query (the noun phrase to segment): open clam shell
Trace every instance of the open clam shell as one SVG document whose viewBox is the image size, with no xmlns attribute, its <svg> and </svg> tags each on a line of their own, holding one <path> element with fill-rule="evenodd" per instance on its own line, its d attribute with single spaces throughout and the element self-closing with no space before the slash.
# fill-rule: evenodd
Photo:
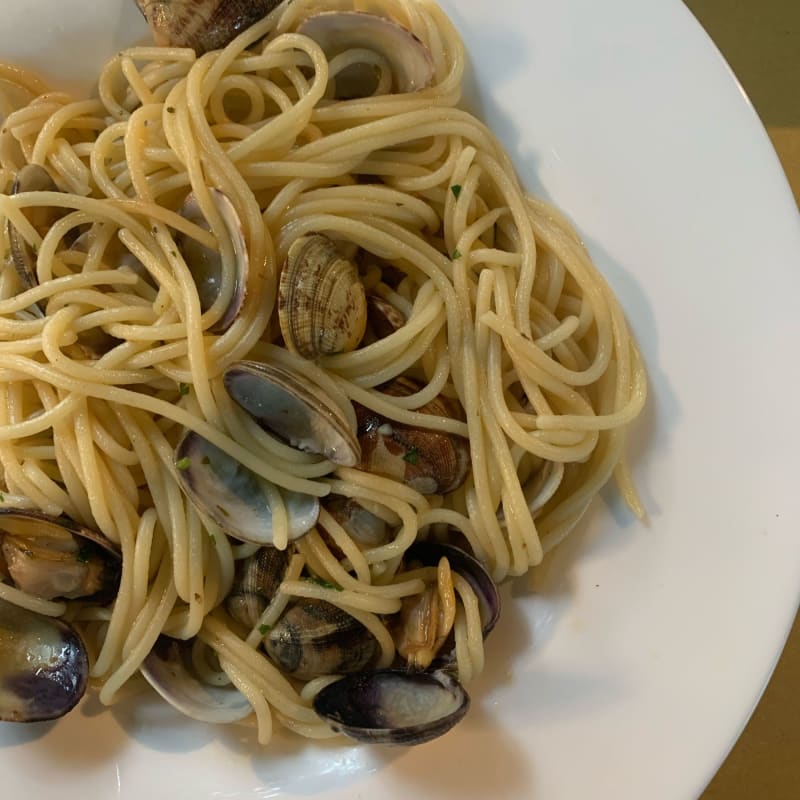
<svg viewBox="0 0 800 800">
<path fill-rule="evenodd" d="M 158 694 L 180 712 L 193 719 L 209 723 L 225 724 L 240 721 L 253 711 L 248 699 L 232 685 L 221 687 L 208 685 L 200 681 L 188 668 L 190 644 L 161 636 L 139 669 L 141 673 Z"/>
<path fill-rule="evenodd" d="M 0 509 L 0 553 L 7 573 L 17 587 L 30 594 L 46 599 L 80 599 L 103 602 L 116 595 L 121 573 L 121 556 L 116 546 L 100 533 L 80 525 L 65 517 L 52 517 L 37 511 L 14 509 Z"/>
<path fill-rule="evenodd" d="M 353 11 L 328 11 L 311 16 L 298 27 L 297 32 L 307 36 L 316 41 L 329 59 L 345 51 L 355 49 L 367 49 L 378 53 L 386 59 L 392 69 L 393 91 L 397 93 L 406 93 L 421 90 L 431 85 L 434 75 L 434 63 L 430 51 L 413 33 L 393 20 L 373 14 Z"/>
<path fill-rule="evenodd" d="M 472 555 L 454 545 L 432 541 L 417 541 L 407 549 L 404 557 L 407 562 L 418 562 L 425 566 L 436 566 L 442 557 L 446 557 L 452 571 L 460 575 L 469 583 L 475 594 L 478 601 L 484 639 L 496 625 L 501 609 L 501 602 L 498 589 L 484 565 Z"/>
<path fill-rule="evenodd" d="M 231 397 L 263 427 L 294 447 L 306 452 L 322 455 L 334 463 L 351 467 L 358 463 L 361 453 L 355 433 L 340 409 L 329 401 L 319 387 L 306 378 L 276 365 L 244 360 L 227 369 L 224 375 L 224 384 Z"/>
<path fill-rule="evenodd" d="M 229 304 L 220 318 L 209 330 L 213 333 L 222 333 L 229 328 L 239 314 L 244 303 L 249 265 L 248 253 L 240 220 L 232 203 L 224 193 L 212 188 L 210 192 L 214 204 L 222 219 L 233 249 L 234 263 L 229 267 L 235 277 L 233 291 Z M 176 237 L 176 242 L 191 273 L 199 295 L 201 309 L 204 313 L 211 308 L 219 295 L 225 268 L 220 252 L 208 248 L 188 236 L 181 234 Z M 185 218 L 206 230 L 210 230 L 210 226 L 203 214 L 194 194 L 188 194 L 179 212 Z"/>
<path fill-rule="evenodd" d="M 211 519 L 227 534 L 239 540 L 261 545 L 273 544 L 273 512 L 264 487 L 266 482 L 239 462 L 193 431 L 188 431 L 177 447 L 175 455 L 179 479 L 186 494 L 199 510 Z M 279 490 L 286 505 L 290 540 L 298 538 L 310 530 L 316 522 L 319 512 L 319 502 L 316 497 L 289 491 Z"/>
<path fill-rule="evenodd" d="M 462 719 L 468 711 L 470 703 L 468 694 L 454 678 L 442 671 L 427 673 L 392 670 L 379 670 L 346 676 L 322 689 L 312 702 L 316 713 L 328 721 L 333 729 L 361 742 L 400 745 L 418 745 L 443 735 Z"/>
<path fill-rule="evenodd" d="M 31 722 L 55 719 L 64 715 L 78 703 L 87 688 L 89 670 L 88 656 L 83 642 L 74 629 L 61 620 L 41 615 L 0 600 L 0 720 L 14 722 Z"/>
<path fill-rule="evenodd" d="M 150 26 L 156 45 L 170 47 L 192 47 L 198 56 L 210 50 L 222 48 L 248 27 L 262 18 L 280 4 L 281 0 L 136 0 L 137 5 Z"/>
<path fill-rule="evenodd" d="M 358 436 L 362 454 L 358 469 L 399 480 L 422 494 L 446 494 L 458 488 L 467 477 L 471 463 L 469 443 L 464 437 L 427 428 L 420 428 L 393 421 L 359 404 L 354 404 L 358 423 Z M 417 409 L 418 412 L 454 418 L 458 418 L 458 410 L 445 398 L 440 396 Z M 409 396 L 421 388 L 405 377 L 399 377 L 379 388 L 389 396 Z"/>
</svg>

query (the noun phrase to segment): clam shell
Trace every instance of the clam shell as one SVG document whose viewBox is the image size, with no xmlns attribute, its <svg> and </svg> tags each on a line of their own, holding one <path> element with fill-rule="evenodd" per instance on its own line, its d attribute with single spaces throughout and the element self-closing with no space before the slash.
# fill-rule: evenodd
<svg viewBox="0 0 800 800">
<path fill-rule="evenodd" d="M 261 19 L 280 4 L 281 0 L 136 0 L 137 5 L 150 26 L 157 46 L 193 48 L 198 56 L 210 50 L 222 48 L 248 27 Z"/>
<path fill-rule="evenodd" d="M 52 517 L 41 512 L 15 509 L 0 509 L 0 550 L 6 565 L 5 570 L 19 589 L 45 599 L 82 599 L 95 602 L 105 602 L 115 596 L 121 575 L 121 556 L 116 546 L 100 533 L 84 527 L 65 517 Z"/>
<path fill-rule="evenodd" d="M 299 238 L 291 245 L 280 277 L 278 297 L 278 311 L 280 328 L 287 348 L 307 359 L 315 359 L 322 355 L 351 351 L 357 347 L 364 335 L 367 318 L 365 290 L 354 264 L 342 256 L 335 242 L 326 236 L 315 234 Z"/>
<path fill-rule="evenodd" d="M 273 544 L 273 527 L 272 510 L 263 488 L 264 480 L 195 432 L 189 430 L 176 448 L 176 464 L 187 467 L 178 469 L 177 474 L 184 492 L 200 511 L 212 520 L 227 534 L 242 541 L 263 545 Z M 310 530 L 316 522 L 319 512 L 319 500 L 314 496 L 280 490 L 287 508 L 290 540 L 298 538 Z"/>
<path fill-rule="evenodd" d="M 358 469 L 398 480 L 423 494 L 444 494 L 453 491 L 463 483 L 469 472 L 471 461 L 468 441 L 463 437 L 431 429 L 414 427 L 393 421 L 359 404 L 354 404 L 356 410 L 359 441 L 362 453 Z M 416 410 L 423 413 L 454 418 L 459 416 L 459 410 L 444 397 L 440 396 Z M 401 377 L 381 387 L 382 393 L 395 396 L 407 396 L 419 390 L 418 386 L 408 379 Z"/>
<path fill-rule="evenodd" d="M 294 447 L 306 452 L 322 455 L 334 463 L 351 467 L 358 463 L 361 453 L 357 438 L 346 417 L 336 405 L 330 402 L 318 386 L 306 378 L 276 365 L 244 360 L 228 368 L 224 374 L 224 384 L 231 397 L 263 427 Z"/>
<path fill-rule="evenodd" d="M 36 253 L 10 221 L 7 221 L 7 232 L 12 260 L 21 283 L 26 290 L 38 285 Z M 48 172 L 41 165 L 29 164 L 19 169 L 12 186 L 11 195 L 34 191 L 60 191 Z M 60 209 L 38 206 L 25 209 L 23 213 L 37 231 L 43 236 L 52 224 L 63 213 Z M 40 305 L 36 304 L 29 309 L 39 316 L 43 316 L 43 310 Z"/>
<path fill-rule="evenodd" d="M 436 566 L 442 557 L 446 557 L 452 571 L 463 577 L 470 585 L 478 599 L 483 635 L 485 639 L 495 626 L 499 618 L 501 607 L 501 601 L 498 589 L 485 566 L 471 554 L 454 545 L 432 541 L 417 541 L 405 552 L 404 559 L 408 562 L 418 562 L 425 566 Z"/>
<path fill-rule="evenodd" d="M 74 629 L 63 621 L 35 613 L 0 599 L 0 720 L 14 722 L 31 722 L 55 719 L 64 715 L 78 703 L 87 688 L 89 670 L 88 656 L 83 642 Z"/>
<path fill-rule="evenodd" d="M 361 671 L 377 654 L 379 649 L 378 642 L 368 630 L 352 616 L 331 603 L 315 599 L 301 599 L 289 608 L 272 629 L 264 641 L 265 648 L 268 654 L 281 670 L 295 678 L 307 680 L 330 674 L 343 674 Z"/>
<path fill-rule="evenodd" d="M 367 49 L 381 54 L 391 66 L 393 78 L 393 91 L 399 93 L 413 92 L 429 87 L 434 79 L 434 62 L 430 51 L 413 33 L 393 20 L 369 13 L 350 11 L 329 11 L 314 15 L 298 26 L 297 32 L 314 39 L 325 53 L 329 60 L 338 54 L 351 49 Z"/>
<path fill-rule="evenodd" d="M 276 594 L 282 581 L 289 563 L 289 554 L 287 550 L 279 550 L 273 547 L 264 547 L 248 558 L 237 561 L 233 584 L 226 600 L 226 609 L 231 616 L 248 628 L 253 628 Z"/>
<path fill-rule="evenodd" d="M 333 729 L 361 742 L 378 744 L 411 745 L 423 744 L 446 733 L 466 715 L 470 704 L 469 696 L 463 688 L 452 676 L 442 671 L 427 673 L 396 670 L 379 670 L 371 672 L 349 675 L 323 688 L 312 701 L 316 713 L 328 721 Z"/>
<path fill-rule="evenodd" d="M 161 636 L 139 669 L 141 673 L 158 694 L 177 710 L 189 717 L 204 722 L 222 724 L 237 722 L 248 716 L 253 711 L 249 701 L 232 685 L 223 687 L 211 686 L 201 682 L 187 667 L 189 644 Z"/>
<path fill-rule="evenodd" d="M 219 319 L 209 330 L 213 333 L 222 333 L 230 327 L 240 312 L 245 300 L 249 265 L 248 253 L 240 220 L 232 203 L 224 193 L 212 188 L 210 192 L 214 204 L 222 219 L 234 253 L 233 273 L 235 277 L 233 292 L 227 308 Z M 176 237 L 176 241 L 197 288 L 202 312 L 209 310 L 219 295 L 224 267 L 220 253 L 204 246 L 190 237 L 181 234 Z M 211 228 L 202 212 L 194 194 L 188 194 L 179 212 L 183 217 L 207 231 Z"/>
<path fill-rule="evenodd" d="M 401 328 L 406 324 L 406 317 L 400 310 L 383 298 L 375 294 L 371 294 L 367 296 L 368 312 L 368 320 L 375 335 L 381 339 L 387 337 Z"/>
</svg>

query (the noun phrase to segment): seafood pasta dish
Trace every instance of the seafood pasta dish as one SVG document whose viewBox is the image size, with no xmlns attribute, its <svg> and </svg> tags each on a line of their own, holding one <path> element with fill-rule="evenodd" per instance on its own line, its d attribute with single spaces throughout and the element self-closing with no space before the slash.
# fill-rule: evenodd
<svg viewBox="0 0 800 800">
<path fill-rule="evenodd" d="M 482 122 L 459 106 L 466 55 L 455 27 L 431 0 L 136 0 L 151 30 L 151 41 L 110 55 L 89 98 L 50 89 L 44 77 L 0 62 L 0 667 L 0 721 L 52 720 L 72 710 L 90 686 L 107 706 L 136 696 L 149 685 L 177 710 L 199 721 L 253 725 L 265 745 L 278 725 L 312 739 L 346 734 L 365 742 L 420 744 L 446 732 L 468 713 L 468 686 L 492 657 L 491 632 L 500 614 L 499 583 L 530 572 L 573 528 L 612 476 L 633 512 L 643 514 L 623 457 L 626 433 L 646 401 L 646 376 L 619 303 L 562 213 L 524 191 L 501 144 Z"/>
</svg>

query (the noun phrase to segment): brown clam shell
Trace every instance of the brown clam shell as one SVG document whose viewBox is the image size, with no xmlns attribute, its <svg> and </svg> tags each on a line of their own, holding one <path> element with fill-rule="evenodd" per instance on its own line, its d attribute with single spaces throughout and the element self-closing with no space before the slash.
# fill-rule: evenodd
<svg viewBox="0 0 800 800">
<path fill-rule="evenodd" d="M 280 4 L 280 0 L 136 0 L 137 5 L 150 26 L 156 45 L 168 47 L 189 47 L 194 49 L 198 56 L 208 51 L 224 47 L 238 35 L 265 16 Z"/>
<path fill-rule="evenodd" d="M 352 351 L 357 347 L 364 335 L 367 320 L 366 297 L 356 266 L 342 254 L 334 241 L 320 233 L 299 238 L 291 245 L 280 277 L 278 297 L 278 313 L 281 332 L 288 349 L 310 360 L 325 355 Z"/>
<path fill-rule="evenodd" d="M 398 480 L 423 494 L 446 494 L 458 488 L 468 476 L 471 461 L 468 441 L 463 437 L 431 429 L 418 428 L 393 421 L 359 404 L 355 404 L 362 457 L 358 469 Z M 442 395 L 416 410 L 422 413 L 459 419 L 460 413 L 456 405 Z M 400 377 L 381 387 L 383 393 L 396 396 L 409 396 L 421 388 L 405 377 Z"/>
</svg>

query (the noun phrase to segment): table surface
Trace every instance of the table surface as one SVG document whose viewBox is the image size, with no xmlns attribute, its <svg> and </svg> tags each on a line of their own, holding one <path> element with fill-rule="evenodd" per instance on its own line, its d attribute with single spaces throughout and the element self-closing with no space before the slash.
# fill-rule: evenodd
<svg viewBox="0 0 800 800">
<path fill-rule="evenodd" d="M 767 130 L 788 176 L 796 200 L 800 207 L 800 2 L 796 0 L 685 0 L 686 4 L 702 24 L 723 54 L 751 99 Z M 752 718 L 724 764 L 702 796 L 701 800 L 797 800 L 800 796 L 800 621 L 798 617 L 776 670 Z"/>
</svg>

